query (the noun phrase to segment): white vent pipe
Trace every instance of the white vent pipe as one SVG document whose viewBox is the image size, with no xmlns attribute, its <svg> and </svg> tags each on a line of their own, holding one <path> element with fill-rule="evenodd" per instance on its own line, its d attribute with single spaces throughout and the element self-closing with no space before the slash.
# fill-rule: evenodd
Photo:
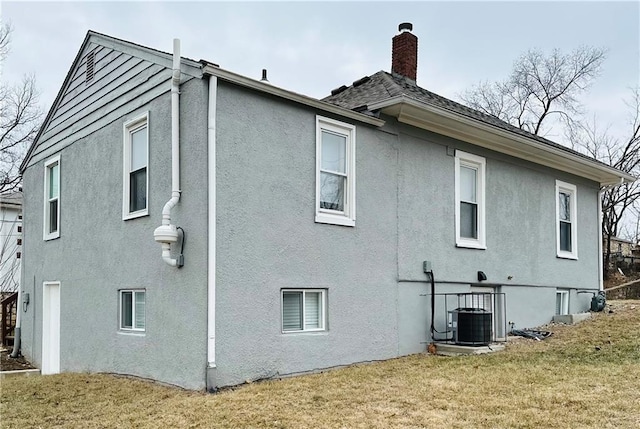
<svg viewBox="0 0 640 429">
<path fill-rule="evenodd" d="M 179 154 L 180 143 L 179 138 L 179 101 L 180 79 L 181 75 L 180 68 L 181 61 L 180 52 L 180 39 L 173 39 L 173 68 L 171 82 L 171 151 L 172 187 L 171 198 L 164 206 L 162 212 L 162 225 L 154 230 L 154 239 L 162 245 L 162 258 L 170 266 L 182 266 L 182 262 L 171 257 L 171 244 L 177 242 L 178 234 L 176 226 L 171 224 L 171 210 L 178 202 L 180 198 L 180 172 L 179 167 L 180 163 Z"/>
</svg>

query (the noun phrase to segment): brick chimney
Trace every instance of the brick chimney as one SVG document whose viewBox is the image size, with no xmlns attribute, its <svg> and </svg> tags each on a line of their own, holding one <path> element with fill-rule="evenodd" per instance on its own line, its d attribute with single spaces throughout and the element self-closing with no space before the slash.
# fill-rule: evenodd
<svg viewBox="0 0 640 429">
<path fill-rule="evenodd" d="M 398 28 L 401 33 L 392 38 L 392 74 L 396 74 L 404 76 L 416 82 L 417 70 L 418 38 L 411 32 L 413 27 L 411 23 L 401 23 Z"/>
</svg>

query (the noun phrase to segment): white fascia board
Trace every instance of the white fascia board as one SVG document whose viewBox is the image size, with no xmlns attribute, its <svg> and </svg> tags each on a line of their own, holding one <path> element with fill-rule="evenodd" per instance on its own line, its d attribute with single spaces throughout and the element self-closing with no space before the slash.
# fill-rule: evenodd
<svg viewBox="0 0 640 429">
<path fill-rule="evenodd" d="M 359 113 L 303 95 L 290 91 L 253 79 L 216 67 L 210 64 L 206 64 L 203 69 L 203 73 L 207 74 L 232 83 L 299 103 L 315 108 L 322 111 L 332 113 L 341 117 L 352 119 L 356 121 L 380 127 L 384 125 L 385 121 L 380 119 Z"/>
<path fill-rule="evenodd" d="M 103 34 L 91 31 L 87 32 L 89 37 L 88 42 L 93 42 L 99 45 L 157 64 L 161 65 L 169 69 L 173 69 L 173 54 L 165 52 Z M 181 69 L 181 73 L 193 77 L 198 78 L 202 78 L 202 65 L 198 62 L 184 57 L 180 57 Z"/>
<path fill-rule="evenodd" d="M 502 153 L 593 180 L 603 186 L 615 184 L 630 183 L 637 179 L 633 176 L 613 168 L 570 153 L 558 148 L 516 134 L 448 110 L 437 107 L 403 96 L 398 96 L 367 106 L 371 110 L 380 110 L 384 113 L 396 117 L 401 122 L 461 140 Z"/>
</svg>

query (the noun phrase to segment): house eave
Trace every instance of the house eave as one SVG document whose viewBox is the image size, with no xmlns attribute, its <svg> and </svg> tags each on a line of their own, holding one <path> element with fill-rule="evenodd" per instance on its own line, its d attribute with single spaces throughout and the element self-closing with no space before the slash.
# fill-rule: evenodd
<svg viewBox="0 0 640 429">
<path fill-rule="evenodd" d="M 384 125 L 384 120 L 350 110 L 310 97 L 277 87 L 269 83 L 266 83 L 237 74 L 220 68 L 210 63 L 204 62 L 203 73 L 207 75 L 215 76 L 219 79 L 241 86 L 312 107 L 319 110 L 363 123 L 380 127 Z"/>
<path fill-rule="evenodd" d="M 398 96 L 376 103 L 371 104 L 367 107 L 373 111 L 378 110 L 387 115 L 395 117 L 401 122 L 467 142 L 482 147 L 598 182 L 601 186 L 614 185 L 634 182 L 636 178 L 621 171 L 535 140 L 524 137 L 452 111 L 424 103 L 405 96 Z"/>
</svg>

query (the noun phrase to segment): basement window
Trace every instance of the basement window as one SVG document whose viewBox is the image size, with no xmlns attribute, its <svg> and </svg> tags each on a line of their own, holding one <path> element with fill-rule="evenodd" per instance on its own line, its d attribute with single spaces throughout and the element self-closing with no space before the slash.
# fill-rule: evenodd
<svg viewBox="0 0 640 429">
<path fill-rule="evenodd" d="M 311 289 L 293 290 L 287 289 L 282 291 L 282 333 L 317 331 L 325 331 L 325 313 L 326 291 L 322 289 Z"/>
<path fill-rule="evenodd" d="M 145 332 L 145 296 L 146 295 L 145 290 L 119 290 L 120 312 L 120 329 L 127 331 L 134 331 Z"/>
<path fill-rule="evenodd" d="M 569 314 L 569 294 L 567 290 L 557 290 L 556 295 L 556 315 L 564 315 Z"/>
</svg>

